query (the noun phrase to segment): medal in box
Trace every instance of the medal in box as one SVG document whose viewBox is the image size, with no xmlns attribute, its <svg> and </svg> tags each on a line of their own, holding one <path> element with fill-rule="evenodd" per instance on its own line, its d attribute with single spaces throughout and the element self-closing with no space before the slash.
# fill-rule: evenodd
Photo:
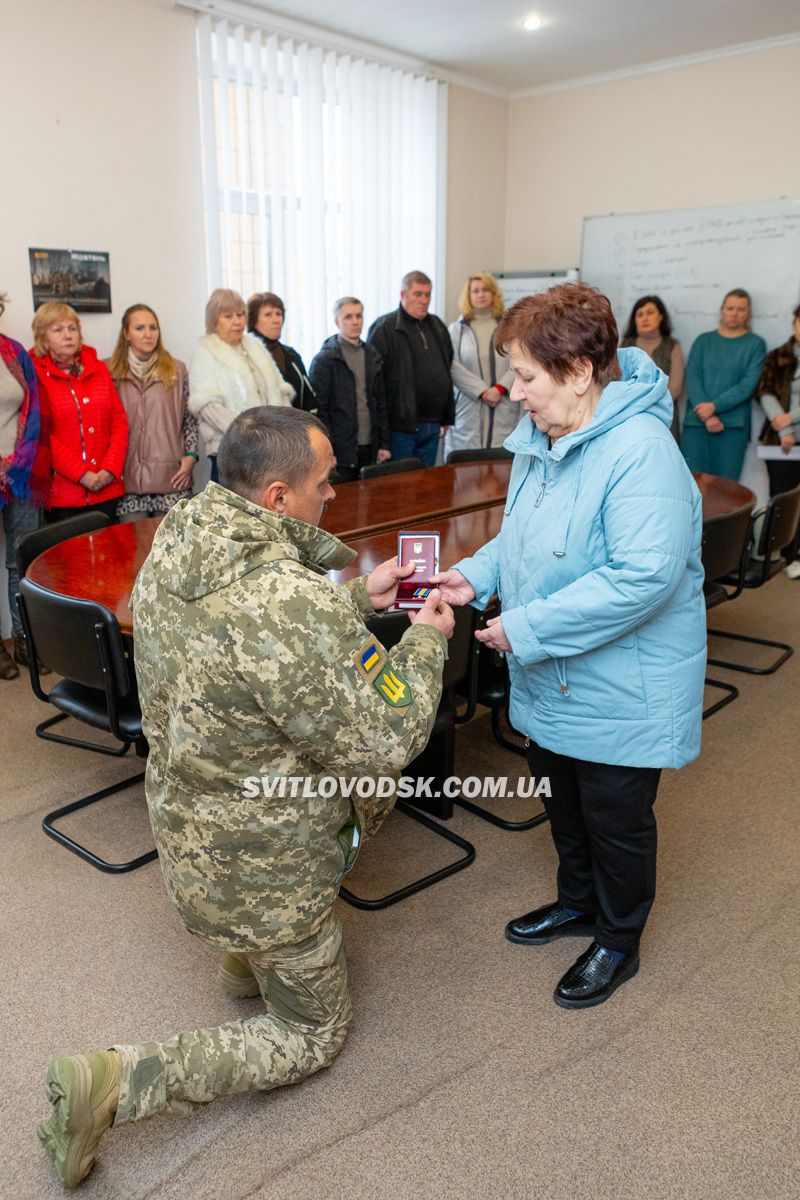
<svg viewBox="0 0 800 1200">
<path fill-rule="evenodd" d="M 398 560 L 400 565 L 414 564 L 414 573 L 399 582 L 397 595 L 394 606 L 395 609 L 418 609 L 422 607 L 433 586 L 430 582 L 431 577 L 439 571 L 439 552 L 440 536 L 438 532 L 430 531 L 400 532 L 398 536 Z"/>
</svg>

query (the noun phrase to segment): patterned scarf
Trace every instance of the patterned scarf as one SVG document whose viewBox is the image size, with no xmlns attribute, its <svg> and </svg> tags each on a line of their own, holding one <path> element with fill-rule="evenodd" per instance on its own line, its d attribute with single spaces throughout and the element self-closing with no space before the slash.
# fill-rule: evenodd
<svg viewBox="0 0 800 1200">
<path fill-rule="evenodd" d="M 130 346 L 128 348 L 128 362 L 131 373 L 134 377 L 140 380 L 143 384 L 147 383 L 156 371 L 158 365 L 159 351 L 155 350 L 148 358 L 144 359 L 138 357 Z"/>
<path fill-rule="evenodd" d="M 48 487 L 50 474 L 49 433 L 49 417 L 41 410 L 35 369 L 28 354 L 18 342 L 0 334 L 0 353 L 9 372 L 23 390 L 23 400 L 19 415 L 15 447 L 10 456 L 1 460 L 2 472 L 0 476 L 0 509 L 14 497 L 32 500 L 44 499 Z"/>
</svg>

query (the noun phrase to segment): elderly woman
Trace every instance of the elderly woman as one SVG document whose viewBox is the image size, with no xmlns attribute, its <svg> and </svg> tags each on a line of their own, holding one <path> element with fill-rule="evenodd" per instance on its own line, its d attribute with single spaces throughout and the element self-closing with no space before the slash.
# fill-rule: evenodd
<svg viewBox="0 0 800 1200">
<path fill-rule="evenodd" d="M 507 361 L 498 351 L 493 338 L 504 311 L 504 301 L 497 282 L 491 274 L 478 273 L 466 279 L 459 298 L 460 318 L 448 326 L 454 354 L 451 370 L 455 401 L 455 419 L 445 436 L 444 455 L 456 450 L 499 447 L 512 431 L 519 417 L 519 410 L 507 397 L 514 378 Z"/>
<path fill-rule="evenodd" d="M 200 431 L 210 463 L 212 480 L 217 481 L 217 451 L 222 435 L 237 415 L 249 408 L 270 405 L 290 406 L 295 389 L 282 379 L 272 358 L 259 339 L 245 332 L 247 310 L 243 299 L 237 292 L 222 288 L 213 290 L 205 309 L 206 334 L 200 341 L 189 366 L 190 392 L 189 409 L 198 418 Z"/>
<path fill-rule="evenodd" d="M 128 441 L 128 422 L 108 370 L 93 348 L 83 344 L 79 318 L 71 307 L 62 303 L 46 303 L 37 310 L 33 320 L 34 347 L 32 357 L 37 373 L 40 395 L 50 415 L 51 473 L 46 519 L 52 521 L 76 515 L 94 506 L 115 522 L 117 501 L 124 491 L 122 477 Z"/>
<path fill-rule="evenodd" d="M 670 431 L 673 407 L 664 375 L 640 349 L 617 350 L 617 329 L 608 299 L 584 284 L 561 285 L 516 303 L 501 323 L 496 337 L 515 374 L 510 396 L 528 413 L 505 444 L 515 455 L 501 533 L 474 556 L 437 577 L 443 600 L 483 608 L 497 592 L 503 611 L 475 635 L 486 645 L 507 655 L 511 680 L 511 720 L 528 738 L 528 762 L 536 779 L 549 779 L 548 817 L 559 860 L 556 900 L 510 921 L 505 934 L 514 942 L 537 946 L 566 935 L 594 939 L 558 983 L 554 998 L 561 1007 L 584 1007 L 602 1002 L 639 969 L 639 942 L 655 895 L 656 829 L 653 807 L 662 767 L 681 767 L 699 753 L 706 633 L 701 557 L 701 498 Z"/>
<path fill-rule="evenodd" d="M 645 351 L 668 377 L 668 384 L 674 407 L 671 430 L 677 442 L 681 439 L 678 410 L 678 401 L 684 386 L 685 366 L 681 343 L 672 336 L 671 319 L 664 303 L 658 295 L 647 295 L 639 298 L 633 305 L 621 345 L 627 347 L 635 346 Z"/>
<path fill-rule="evenodd" d="M 309 411 L 316 411 L 317 405 L 314 392 L 301 356 L 294 348 L 280 341 L 285 319 L 285 308 L 282 299 L 273 292 L 254 293 L 247 301 L 247 330 L 260 339 L 272 357 L 284 381 L 293 387 L 295 395 L 292 402 L 294 406 Z"/>
<path fill-rule="evenodd" d="M 793 333 L 789 340 L 767 354 L 762 374 L 756 389 L 756 393 L 766 418 L 759 440 L 766 445 L 780 446 L 786 455 L 796 446 L 800 424 L 800 304 L 793 311 Z M 766 460 L 771 496 L 795 489 L 800 483 L 800 461 L 787 459 Z M 786 574 L 793 579 L 800 579 L 800 561 L 798 557 L 799 531 L 792 545 L 782 549 L 787 562 Z"/>
<path fill-rule="evenodd" d="M 35 369 L 27 351 L 17 342 L 0 333 L 0 520 L 4 526 L 8 583 L 8 598 L 14 644 L 14 658 L 9 654 L 0 637 L 0 679 L 10 680 L 20 675 L 17 664 L 28 666 L 27 649 L 15 598 L 18 588 L 16 549 L 21 538 L 39 527 L 42 502 L 49 480 L 49 444 L 47 422 L 41 413 Z M 5 310 L 5 296 L 0 294 L 0 317 Z"/>
<path fill-rule="evenodd" d="M 124 312 L 117 344 L 107 364 L 128 417 L 129 439 L 124 472 L 125 493 L 117 506 L 119 519 L 124 522 L 165 514 L 178 500 L 191 497 L 194 465 L 197 459 L 198 439 L 197 419 L 188 409 L 188 373 L 183 363 L 172 357 L 163 345 L 158 317 L 148 305 L 135 304 Z"/>
<path fill-rule="evenodd" d="M 751 431 L 751 401 L 760 377 L 766 353 L 766 342 L 749 330 L 751 303 L 749 293 L 738 287 L 727 293 L 722 302 L 718 329 L 698 335 L 692 346 L 686 368 L 688 399 L 681 444 L 681 448 L 691 471 L 705 472 L 735 480 L 739 480 Z"/>
</svg>

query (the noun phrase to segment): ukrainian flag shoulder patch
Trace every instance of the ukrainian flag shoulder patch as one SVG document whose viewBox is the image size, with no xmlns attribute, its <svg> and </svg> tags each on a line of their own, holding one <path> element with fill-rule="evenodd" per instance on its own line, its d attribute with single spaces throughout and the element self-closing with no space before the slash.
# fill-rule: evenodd
<svg viewBox="0 0 800 1200">
<path fill-rule="evenodd" d="M 413 697 L 411 687 L 394 665 L 389 662 L 373 681 L 373 686 L 385 702 L 395 708 L 403 708 L 409 705 Z"/>
<path fill-rule="evenodd" d="M 370 638 L 355 652 L 354 657 L 355 664 L 360 674 L 369 682 L 373 681 L 377 673 L 386 663 L 386 655 L 376 638 Z"/>
</svg>

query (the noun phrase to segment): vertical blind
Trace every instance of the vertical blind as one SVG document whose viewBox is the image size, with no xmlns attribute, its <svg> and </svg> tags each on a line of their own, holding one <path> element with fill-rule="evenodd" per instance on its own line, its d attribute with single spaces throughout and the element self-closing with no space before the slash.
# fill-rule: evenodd
<svg viewBox="0 0 800 1200">
<path fill-rule="evenodd" d="M 197 27 L 209 287 L 230 286 L 245 295 L 268 289 L 281 295 L 287 307 L 286 337 L 310 357 L 333 329 L 331 308 L 336 297 L 353 294 L 364 302 L 366 323 L 398 304 L 400 278 L 411 269 L 425 270 L 444 294 L 444 193 L 446 174 L 446 84 L 408 71 L 201 15 Z"/>
</svg>

